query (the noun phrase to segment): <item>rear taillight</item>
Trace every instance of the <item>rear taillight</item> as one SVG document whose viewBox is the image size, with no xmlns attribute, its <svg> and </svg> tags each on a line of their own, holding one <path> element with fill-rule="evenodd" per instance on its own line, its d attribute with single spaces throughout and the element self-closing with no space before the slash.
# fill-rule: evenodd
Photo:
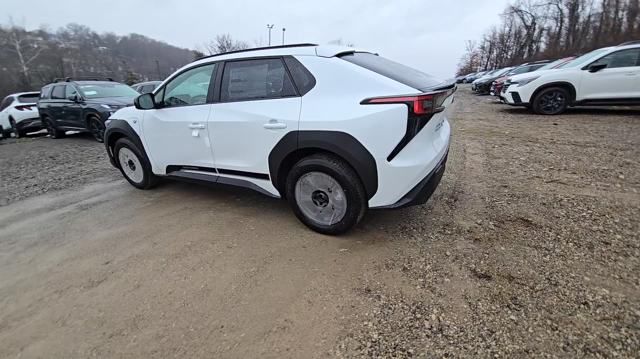
<svg viewBox="0 0 640 359">
<path fill-rule="evenodd" d="M 397 96 L 383 97 L 369 98 L 362 101 L 361 104 L 406 104 L 413 115 L 425 115 L 438 113 L 444 110 L 444 102 L 454 91 L 454 89 L 432 92 L 418 95 L 406 96 Z"/>
<path fill-rule="evenodd" d="M 19 111 L 28 111 L 32 110 L 32 105 L 20 105 L 15 107 L 15 109 Z"/>
</svg>

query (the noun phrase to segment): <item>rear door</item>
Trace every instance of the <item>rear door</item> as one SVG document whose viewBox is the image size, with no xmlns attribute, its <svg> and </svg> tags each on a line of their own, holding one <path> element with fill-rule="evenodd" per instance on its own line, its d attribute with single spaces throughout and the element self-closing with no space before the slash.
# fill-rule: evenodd
<svg viewBox="0 0 640 359">
<path fill-rule="evenodd" d="M 63 127 L 68 125 L 64 120 L 63 108 L 66 104 L 65 97 L 66 86 L 62 84 L 60 85 L 55 85 L 51 93 L 51 99 L 47 103 L 48 113 L 52 118 L 56 126 L 63 126 Z"/>
<path fill-rule="evenodd" d="M 277 193 L 269 180 L 268 156 L 280 139 L 289 132 L 298 130 L 298 125 L 301 103 L 300 98 L 282 58 L 276 57 L 244 60 L 226 61 L 219 77 L 220 88 L 217 101 L 214 105 L 209 120 L 209 134 L 216 158 L 216 166 L 220 174 L 254 180 L 257 184 L 273 193 Z"/>
<path fill-rule="evenodd" d="M 583 69 L 582 79 L 579 93 L 582 97 L 577 100 L 618 99 L 640 98 L 640 67 L 638 62 L 640 57 L 640 48 L 636 48 L 618 51 L 605 56 L 591 64 L 606 64 L 607 67 L 599 71 L 593 73 Z"/>
</svg>

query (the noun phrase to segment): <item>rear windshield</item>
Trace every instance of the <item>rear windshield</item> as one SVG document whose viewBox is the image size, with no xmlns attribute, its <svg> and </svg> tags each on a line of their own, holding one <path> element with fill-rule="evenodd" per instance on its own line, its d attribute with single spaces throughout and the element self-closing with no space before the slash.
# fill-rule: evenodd
<svg viewBox="0 0 640 359">
<path fill-rule="evenodd" d="M 18 102 L 23 103 L 34 103 L 38 101 L 39 97 L 39 93 L 34 93 L 36 94 L 27 94 L 18 96 Z"/>
<path fill-rule="evenodd" d="M 427 91 L 443 83 L 444 82 L 432 76 L 407 66 L 395 62 L 371 53 L 354 52 L 340 56 L 342 59 L 372 71 L 401 83 L 422 91 Z"/>
<path fill-rule="evenodd" d="M 130 87 L 119 83 L 110 84 L 104 83 L 106 84 L 80 84 L 78 87 L 82 92 L 85 98 L 92 99 L 97 98 L 120 97 L 136 97 L 140 94 Z"/>
</svg>

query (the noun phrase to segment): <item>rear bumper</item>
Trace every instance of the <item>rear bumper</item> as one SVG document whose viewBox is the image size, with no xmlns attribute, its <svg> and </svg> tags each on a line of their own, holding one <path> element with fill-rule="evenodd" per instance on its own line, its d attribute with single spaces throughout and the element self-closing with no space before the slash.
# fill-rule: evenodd
<svg viewBox="0 0 640 359">
<path fill-rule="evenodd" d="M 435 191 L 438 186 L 445 171 L 446 164 L 448 157 L 448 148 L 447 151 L 443 157 L 432 171 L 426 176 L 414 187 L 398 201 L 391 205 L 374 208 L 376 209 L 395 209 L 425 204 Z"/>
<path fill-rule="evenodd" d="M 21 120 L 22 121 L 16 123 L 16 127 L 19 131 L 28 130 L 39 130 L 43 128 L 42 123 L 40 118 L 29 118 L 31 119 L 27 119 Z"/>
</svg>

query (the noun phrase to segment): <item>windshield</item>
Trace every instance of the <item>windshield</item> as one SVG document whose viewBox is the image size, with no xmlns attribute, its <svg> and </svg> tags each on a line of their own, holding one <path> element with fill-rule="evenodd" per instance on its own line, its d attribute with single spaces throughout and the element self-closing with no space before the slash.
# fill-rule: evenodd
<svg viewBox="0 0 640 359">
<path fill-rule="evenodd" d="M 607 51 L 611 48 L 601 48 L 603 49 L 598 49 L 581 56 L 557 68 L 574 68 L 579 67 L 589 62 Z"/>
<path fill-rule="evenodd" d="M 508 75 L 515 75 L 524 73 L 529 72 L 529 65 L 523 65 L 521 66 L 516 68 L 509 72 Z"/>
<path fill-rule="evenodd" d="M 545 65 L 546 66 L 541 67 L 535 71 L 537 71 L 546 70 L 555 68 L 558 65 L 567 60 L 563 59 L 560 59 L 555 61 L 554 61 Z"/>
<path fill-rule="evenodd" d="M 117 97 L 129 97 L 131 98 L 136 97 L 140 94 L 128 86 L 122 84 L 116 83 L 111 84 L 109 83 L 104 84 L 86 84 L 78 86 L 85 98 L 90 99 L 102 98 Z"/>
<path fill-rule="evenodd" d="M 503 75 L 507 73 L 513 69 L 511 68 L 507 68 L 503 69 L 496 73 L 495 75 L 498 76 L 498 77 Z"/>
</svg>

